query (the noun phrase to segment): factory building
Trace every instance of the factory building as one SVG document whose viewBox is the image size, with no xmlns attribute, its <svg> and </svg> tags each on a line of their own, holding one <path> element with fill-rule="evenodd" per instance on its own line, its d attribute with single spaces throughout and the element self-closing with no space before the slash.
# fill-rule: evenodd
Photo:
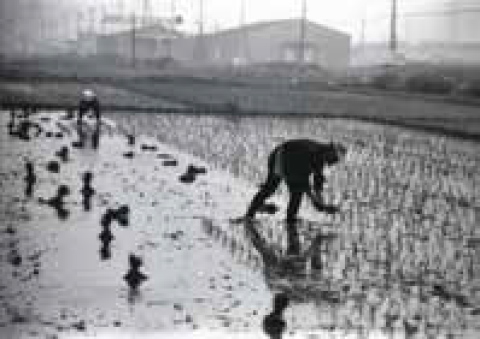
<svg viewBox="0 0 480 339">
<path fill-rule="evenodd" d="M 135 30 L 125 30 L 120 32 L 107 34 L 101 34 L 97 36 L 96 53 L 101 56 L 123 59 L 130 59 L 134 56 L 139 61 L 155 61 L 172 56 L 172 43 L 177 40 L 183 38 L 180 33 L 170 30 L 161 25 L 153 25 L 145 27 L 139 28 Z"/>
<path fill-rule="evenodd" d="M 282 62 L 295 62 L 299 60 L 331 69 L 343 68 L 349 66 L 350 50 L 350 36 L 342 32 L 308 21 L 304 22 L 303 29 L 301 19 L 289 19 L 268 22 L 264 22 L 247 25 L 240 28 L 231 29 L 209 34 L 177 40 L 174 46 L 175 55 L 181 60 L 194 63 L 209 63 L 219 65 L 235 65 Z"/>
<path fill-rule="evenodd" d="M 294 19 L 251 24 L 243 27 L 199 35 L 188 36 L 173 32 L 159 25 L 137 29 L 134 33 L 130 30 L 118 33 L 98 36 L 97 54 L 130 58 L 134 54 L 138 60 L 156 60 L 167 57 L 171 57 L 179 62 L 190 65 L 216 65 L 220 66 L 283 62 L 298 62 L 301 53 L 305 63 L 315 64 L 327 68 L 334 69 L 343 68 L 349 66 L 350 50 L 350 35 L 307 21 L 302 28 L 302 20 Z M 300 39 L 302 29 L 304 38 Z"/>
</svg>

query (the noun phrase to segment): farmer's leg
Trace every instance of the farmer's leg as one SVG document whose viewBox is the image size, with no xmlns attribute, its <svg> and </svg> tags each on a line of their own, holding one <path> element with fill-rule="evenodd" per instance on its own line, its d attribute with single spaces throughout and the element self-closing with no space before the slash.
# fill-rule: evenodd
<svg viewBox="0 0 480 339">
<path fill-rule="evenodd" d="M 92 144 L 95 149 L 99 147 L 100 138 L 101 128 L 101 116 L 100 111 L 98 107 L 95 107 L 94 110 L 95 115 L 96 119 L 95 130 L 92 136 Z"/>
<path fill-rule="evenodd" d="M 85 133 L 83 127 L 83 123 L 82 123 L 85 112 L 84 110 L 80 109 L 78 114 L 77 123 L 77 131 L 79 139 L 79 142 L 82 146 L 85 140 Z"/>
<path fill-rule="evenodd" d="M 86 112 L 86 109 L 84 107 L 80 107 L 78 112 L 77 121 L 77 125 L 80 125 L 82 123 L 83 117 Z"/>
<path fill-rule="evenodd" d="M 288 245 L 287 254 L 299 254 L 300 250 L 300 243 L 298 231 L 296 223 L 297 219 L 297 216 L 306 187 L 308 187 L 308 182 L 291 182 L 287 182 L 288 190 L 289 188 L 290 198 L 289 203 L 287 209 L 287 233 Z"/>
<path fill-rule="evenodd" d="M 98 123 L 95 128 L 95 130 L 92 135 L 92 144 L 94 149 L 96 149 L 99 147 L 100 141 L 100 123 Z"/>
<path fill-rule="evenodd" d="M 268 173 L 267 178 L 265 182 L 261 187 L 260 191 L 255 195 L 247 211 L 246 216 L 248 218 L 253 218 L 258 209 L 262 206 L 266 199 L 268 199 L 275 191 L 280 183 L 282 179 L 279 175 L 275 173 L 275 166 L 276 154 L 277 150 L 273 150 L 269 156 L 268 161 Z"/>
<path fill-rule="evenodd" d="M 266 199 L 268 199 L 274 193 L 281 181 L 281 178 L 277 176 L 272 173 L 270 173 L 267 178 L 266 182 L 262 186 L 258 193 L 254 197 L 246 213 L 246 217 L 253 218 L 258 209 L 262 206 Z"/>
<path fill-rule="evenodd" d="M 289 192 L 290 196 L 289 203 L 287 209 L 287 222 L 295 222 L 301 203 L 304 194 L 308 188 L 308 181 L 302 180 L 290 180 L 287 177 L 287 185 Z"/>
</svg>

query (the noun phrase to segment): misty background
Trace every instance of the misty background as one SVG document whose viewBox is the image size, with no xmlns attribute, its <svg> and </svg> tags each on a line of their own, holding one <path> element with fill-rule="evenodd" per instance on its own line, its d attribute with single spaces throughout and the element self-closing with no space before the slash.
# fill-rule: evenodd
<svg viewBox="0 0 480 339">
<path fill-rule="evenodd" d="M 226 29 L 247 26 L 254 23 L 285 19 L 301 18 L 303 14 L 307 20 L 346 34 L 351 37 L 352 58 L 355 59 L 355 49 L 388 44 L 391 37 L 392 13 L 393 0 L 341 0 L 333 2 L 289 0 L 273 1 L 232 0 L 228 1 L 216 0 L 70 0 L 1 0 L 0 5 L 0 50 L 2 54 L 30 54 L 81 53 L 86 44 L 79 42 L 87 35 L 102 35 L 131 30 L 134 14 L 136 29 L 158 24 L 184 36 L 192 36 L 220 32 Z M 397 0 L 396 33 L 399 46 L 440 45 L 444 48 L 464 49 L 468 55 L 480 45 L 480 32 L 475 28 L 480 16 L 480 0 Z M 435 51 L 432 57 L 441 58 L 442 52 Z M 469 56 L 470 62 L 478 58 Z"/>
</svg>

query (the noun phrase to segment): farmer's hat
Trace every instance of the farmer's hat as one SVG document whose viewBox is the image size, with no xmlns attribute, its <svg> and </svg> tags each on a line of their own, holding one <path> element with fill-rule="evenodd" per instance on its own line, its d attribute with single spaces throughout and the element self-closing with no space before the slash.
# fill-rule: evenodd
<svg viewBox="0 0 480 339">
<path fill-rule="evenodd" d="M 84 91 L 83 89 L 82 95 L 85 100 L 90 101 L 94 99 L 96 95 L 95 94 L 93 90 L 89 89 L 85 89 Z"/>
</svg>

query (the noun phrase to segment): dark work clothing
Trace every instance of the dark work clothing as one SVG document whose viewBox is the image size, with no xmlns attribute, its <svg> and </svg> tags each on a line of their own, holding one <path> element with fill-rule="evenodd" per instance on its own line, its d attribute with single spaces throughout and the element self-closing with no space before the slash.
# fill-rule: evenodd
<svg viewBox="0 0 480 339">
<path fill-rule="evenodd" d="M 78 110 L 79 108 L 78 122 L 82 122 L 81 121 L 85 113 L 89 112 L 87 111 L 91 111 L 94 113 L 95 117 L 99 123 L 101 116 L 101 109 L 99 100 L 95 97 L 90 100 L 86 100 L 84 99 L 80 100 Z"/>
<path fill-rule="evenodd" d="M 271 169 L 276 170 L 276 174 L 285 180 L 289 188 L 300 189 L 304 191 L 310 187 L 309 180 L 310 175 L 314 174 L 314 185 L 320 188 L 324 181 L 323 169 L 327 162 L 327 155 L 333 151 L 331 145 L 322 144 L 311 140 L 303 139 L 299 139 L 286 142 L 276 147 L 269 157 L 269 173 Z"/>
<path fill-rule="evenodd" d="M 268 159 L 268 176 L 260 191 L 255 195 L 247 212 L 247 217 L 252 218 L 263 203 L 267 199 L 275 192 L 282 180 L 285 180 L 290 195 L 290 199 L 287 210 L 287 222 L 294 222 L 299 209 L 303 195 L 310 189 L 309 177 L 313 174 L 313 187 L 316 192 L 321 192 L 325 179 L 322 171 L 326 165 L 330 165 L 338 161 L 339 158 L 332 144 L 323 144 L 315 141 L 304 139 L 294 139 L 286 142 L 276 147 L 271 153 Z"/>
<path fill-rule="evenodd" d="M 93 147 L 97 148 L 99 144 L 100 133 L 101 119 L 101 108 L 99 100 L 95 97 L 89 100 L 83 99 L 80 100 L 78 108 L 79 110 L 77 121 L 79 140 L 80 138 L 79 144 L 82 148 L 85 140 L 85 133 L 84 128 L 82 125 L 82 120 L 84 115 L 90 111 L 92 111 L 96 119 L 96 124 L 95 131 L 92 138 Z"/>
<path fill-rule="evenodd" d="M 287 209 L 287 224 L 288 246 L 287 252 L 293 254 L 299 254 L 300 246 L 298 231 L 295 222 L 304 194 L 308 194 L 317 209 L 323 211 L 334 211 L 336 208 L 324 205 L 321 199 L 321 194 L 325 180 L 323 173 L 324 166 L 332 165 L 339 161 L 341 154 L 346 152 L 343 146 L 332 144 L 323 144 L 315 141 L 304 139 L 297 139 L 288 141 L 276 147 L 269 156 L 268 161 L 268 174 L 265 182 L 259 191 L 254 197 L 247 211 L 246 216 L 249 219 L 253 218 L 257 212 L 264 203 L 275 191 L 284 179 L 288 189 L 290 197 Z M 313 175 L 313 190 L 310 184 L 310 176 Z"/>
</svg>

